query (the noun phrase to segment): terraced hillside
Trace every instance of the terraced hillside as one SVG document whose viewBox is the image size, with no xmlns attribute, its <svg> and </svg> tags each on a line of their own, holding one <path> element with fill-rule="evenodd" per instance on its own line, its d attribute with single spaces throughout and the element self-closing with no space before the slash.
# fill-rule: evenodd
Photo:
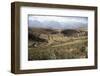
<svg viewBox="0 0 100 76">
<path fill-rule="evenodd" d="M 28 37 L 29 41 L 28 39 L 28 59 L 31 60 L 42 60 L 57 59 L 72 59 L 81 58 L 85 58 L 89 57 L 87 55 L 87 49 L 88 51 L 87 47 L 88 41 L 87 34 L 88 34 L 86 30 L 82 30 L 76 29 L 78 30 L 72 29 L 60 30 L 54 29 L 56 30 L 46 29 L 36 28 L 32 29 L 34 28 L 30 29 L 29 27 Z"/>
</svg>

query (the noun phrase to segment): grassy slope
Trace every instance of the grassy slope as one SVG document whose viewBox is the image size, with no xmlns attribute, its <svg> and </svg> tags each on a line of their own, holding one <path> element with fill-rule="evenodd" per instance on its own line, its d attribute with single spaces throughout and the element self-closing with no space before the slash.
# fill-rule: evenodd
<svg viewBox="0 0 100 76">
<path fill-rule="evenodd" d="M 49 45 L 44 47 L 30 48 L 28 49 L 29 51 L 28 55 L 29 57 L 28 56 L 29 60 L 41 60 L 56 59 L 65 59 L 80 58 L 86 58 L 87 57 L 87 53 L 86 49 L 87 45 L 87 38 L 85 37 L 79 37 L 81 38 L 69 39 L 69 41 L 67 41 L 61 44 L 62 43 L 59 43 L 55 45 Z"/>
</svg>

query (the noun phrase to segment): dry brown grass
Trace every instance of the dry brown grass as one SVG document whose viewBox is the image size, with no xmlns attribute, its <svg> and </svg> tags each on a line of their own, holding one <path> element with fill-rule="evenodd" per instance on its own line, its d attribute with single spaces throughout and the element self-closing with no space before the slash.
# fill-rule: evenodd
<svg viewBox="0 0 100 76">
<path fill-rule="evenodd" d="M 31 60 L 48 60 L 52 59 L 50 60 L 55 59 L 70 59 L 83 58 L 87 58 L 87 51 L 86 47 L 87 49 L 87 44 L 88 42 L 86 36 L 85 38 L 81 38 L 81 37 L 77 39 L 71 39 L 70 41 L 70 38 L 68 42 L 66 42 L 68 41 L 64 42 L 64 46 L 62 42 L 62 44 L 57 44 L 60 46 L 53 47 L 56 45 L 51 45 L 44 47 L 34 47 L 27 49 L 29 50 L 28 55 L 28 59 Z"/>
</svg>

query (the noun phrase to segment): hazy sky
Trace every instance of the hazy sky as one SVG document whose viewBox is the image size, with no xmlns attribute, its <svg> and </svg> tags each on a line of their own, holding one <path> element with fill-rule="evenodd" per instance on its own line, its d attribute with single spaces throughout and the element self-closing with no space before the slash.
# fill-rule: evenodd
<svg viewBox="0 0 100 76">
<path fill-rule="evenodd" d="M 73 27 L 87 26 L 88 24 L 88 17 L 82 17 L 68 16 L 62 16 L 64 17 L 60 16 L 40 16 L 42 15 L 38 16 L 31 15 L 28 17 L 29 23 L 29 27 L 35 27 L 39 28 L 37 27 L 42 28 L 63 28 L 61 29 L 70 27 L 73 28 L 71 27 L 75 28 Z"/>
</svg>

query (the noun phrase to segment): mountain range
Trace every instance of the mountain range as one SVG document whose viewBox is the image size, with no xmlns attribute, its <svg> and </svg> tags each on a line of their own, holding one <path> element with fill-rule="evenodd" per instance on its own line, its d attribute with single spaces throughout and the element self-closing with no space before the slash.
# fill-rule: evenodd
<svg viewBox="0 0 100 76">
<path fill-rule="evenodd" d="M 29 21 L 29 27 L 34 28 L 40 28 L 53 29 L 77 29 L 82 28 L 87 29 L 87 24 L 86 23 L 76 22 L 62 22 L 62 23 L 55 21 L 47 21 L 41 22 L 37 20 L 33 20 L 35 21 Z"/>
</svg>

